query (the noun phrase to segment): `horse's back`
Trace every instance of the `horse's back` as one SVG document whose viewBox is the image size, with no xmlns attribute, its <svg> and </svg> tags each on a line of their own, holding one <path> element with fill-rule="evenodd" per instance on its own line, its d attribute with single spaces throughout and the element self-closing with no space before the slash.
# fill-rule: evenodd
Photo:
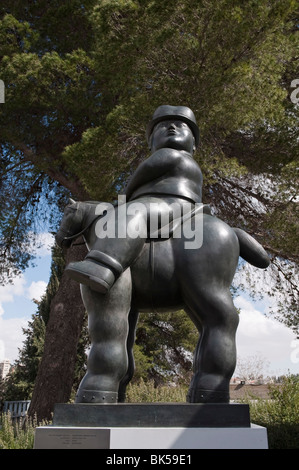
<svg viewBox="0 0 299 470">
<path fill-rule="evenodd" d="M 167 240 L 157 240 L 146 243 L 142 252 L 131 268 L 135 299 L 140 310 L 149 311 L 154 309 L 159 310 L 183 307 L 181 292 L 182 285 L 188 283 L 195 289 L 205 289 L 207 285 L 215 285 L 229 287 L 232 281 L 237 266 L 239 255 L 239 242 L 234 230 L 218 218 L 205 214 L 198 214 L 197 229 L 201 223 L 201 234 L 192 247 L 192 240 L 186 236 L 183 229 L 180 236 L 176 236 Z M 198 243 L 202 236 L 202 243 Z"/>
</svg>

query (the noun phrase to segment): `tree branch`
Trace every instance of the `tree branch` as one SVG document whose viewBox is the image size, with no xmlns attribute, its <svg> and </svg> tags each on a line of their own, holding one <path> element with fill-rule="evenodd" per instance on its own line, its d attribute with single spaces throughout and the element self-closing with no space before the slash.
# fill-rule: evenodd
<svg viewBox="0 0 299 470">
<path fill-rule="evenodd" d="M 22 142 L 16 142 L 12 142 L 14 147 L 22 152 L 26 161 L 32 163 L 38 168 L 39 168 L 52 179 L 56 181 L 70 191 L 74 195 L 81 199 L 88 199 L 88 194 L 86 190 L 82 186 L 78 178 L 72 175 L 68 176 L 64 175 L 61 171 L 57 170 L 53 170 L 48 164 L 46 168 L 41 168 L 41 158 L 35 152 Z M 51 160 L 54 160 L 53 156 Z"/>
</svg>

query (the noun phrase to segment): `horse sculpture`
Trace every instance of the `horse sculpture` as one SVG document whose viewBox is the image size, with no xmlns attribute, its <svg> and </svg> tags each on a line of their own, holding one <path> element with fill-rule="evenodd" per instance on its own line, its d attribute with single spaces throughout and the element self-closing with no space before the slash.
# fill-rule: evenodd
<svg viewBox="0 0 299 470">
<path fill-rule="evenodd" d="M 229 403 L 229 382 L 235 368 L 236 358 L 235 335 L 239 319 L 231 297 L 230 288 L 238 263 L 239 256 L 256 267 L 265 268 L 269 265 L 268 255 L 258 242 L 241 229 L 232 228 L 218 218 L 214 216 L 204 207 L 194 215 L 202 227 L 203 242 L 201 247 L 191 250 L 185 249 L 186 238 L 173 236 L 176 226 L 167 239 L 156 238 L 147 240 L 141 253 L 129 268 L 125 270 L 108 293 L 104 295 L 93 290 L 88 285 L 81 285 L 82 298 L 88 314 L 88 321 L 91 345 L 87 366 L 87 372 L 79 387 L 76 398 L 76 403 L 115 403 L 124 401 L 126 388 L 133 376 L 134 368 L 133 347 L 135 339 L 135 331 L 139 312 L 166 311 L 184 309 L 198 329 L 199 339 L 194 353 L 193 374 L 186 400 L 191 403 L 217 402 L 222 403 Z M 55 239 L 60 246 L 69 247 L 73 240 L 83 235 L 88 251 L 92 250 L 96 240 L 95 226 L 98 219 L 96 209 L 98 202 L 76 202 L 71 200 L 65 209 L 63 218 Z"/>
</svg>

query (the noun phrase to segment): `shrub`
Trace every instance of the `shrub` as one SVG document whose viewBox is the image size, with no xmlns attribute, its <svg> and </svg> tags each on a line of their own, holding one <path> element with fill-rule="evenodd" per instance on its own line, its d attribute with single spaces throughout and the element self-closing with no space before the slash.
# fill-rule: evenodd
<svg viewBox="0 0 299 470">
<path fill-rule="evenodd" d="M 150 381 L 146 382 L 142 379 L 136 384 L 129 384 L 127 391 L 127 403 L 153 402 L 151 403 L 160 402 L 186 402 L 187 387 L 182 386 L 178 386 L 166 385 L 155 387 L 154 381 Z"/>
<path fill-rule="evenodd" d="M 260 399 L 254 402 L 250 402 L 250 407 L 251 421 L 259 425 L 266 427 L 268 432 L 269 449 L 299 449 L 299 382 L 298 377 L 290 375 L 285 377 L 279 387 L 270 385 L 269 390 L 270 400 L 264 400 Z"/>
<path fill-rule="evenodd" d="M 12 419 L 10 413 L 4 413 L 1 418 L 0 439 L 0 449 L 33 449 L 35 430 L 37 423 L 33 420 L 26 418 L 25 421 Z"/>
</svg>

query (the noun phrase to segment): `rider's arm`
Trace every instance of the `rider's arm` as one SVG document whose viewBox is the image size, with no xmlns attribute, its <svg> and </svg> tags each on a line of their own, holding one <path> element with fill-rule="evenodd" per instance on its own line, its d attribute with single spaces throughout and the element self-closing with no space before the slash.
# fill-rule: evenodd
<svg viewBox="0 0 299 470">
<path fill-rule="evenodd" d="M 181 162 L 184 157 L 184 152 L 180 152 L 176 150 L 172 149 L 164 149 L 159 150 L 154 153 L 146 160 L 139 165 L 134 173 L 131 178 L 128 184 L 125 193 L 128 200 L 136 189 L 137 189 L 143 185 L 158 178 L 162 176 L 168 172 Z"/>
</svg>

